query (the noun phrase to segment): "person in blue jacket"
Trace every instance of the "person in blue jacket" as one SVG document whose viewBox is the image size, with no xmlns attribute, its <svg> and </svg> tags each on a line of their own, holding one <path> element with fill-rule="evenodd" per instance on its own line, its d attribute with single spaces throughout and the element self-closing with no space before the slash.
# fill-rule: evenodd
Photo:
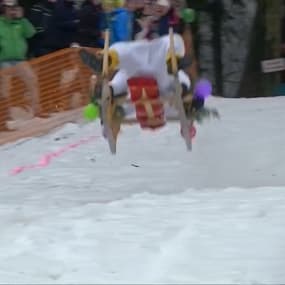
<svg viewBox="0 0 285 285">
<path fill-rule="evenodd" d="M 121 2 L 118 4 L 110 5 L 110 1 L 104 5 L 105 11 L 104 19 L 102 19 L 102 30 L 109 28 L 111 36 L 110 40 L 110 44 L 123 41 L 128 41 L 132 40 L 133 30 L 134 16 L 134 12 L 137 6 L 137 0 L 126 0 Z"/>
</svg>

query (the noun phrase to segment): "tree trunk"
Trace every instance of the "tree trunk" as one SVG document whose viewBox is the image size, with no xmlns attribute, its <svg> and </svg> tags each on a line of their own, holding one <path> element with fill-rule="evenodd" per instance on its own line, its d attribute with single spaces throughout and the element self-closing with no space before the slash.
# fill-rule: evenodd
<svg viewBox="0 0 285 285">
<path fill-rule="evenodd" d="M 259 0 L 265 9 L 265 26 L 264 28 L 265 32 L 264 47 L 265 45 L 264 55 L 264 59 L 268 59 L 279 58 L 281 54 L 281 24 L 282 14 L 281 16 L 282 8 L 282 0 Z M 275 73 L 265 74 L 264 77 L 264 96 L 271 96 L 275 87 L 280 83 L 280 72 L 273 72 Z"/>
</svg>

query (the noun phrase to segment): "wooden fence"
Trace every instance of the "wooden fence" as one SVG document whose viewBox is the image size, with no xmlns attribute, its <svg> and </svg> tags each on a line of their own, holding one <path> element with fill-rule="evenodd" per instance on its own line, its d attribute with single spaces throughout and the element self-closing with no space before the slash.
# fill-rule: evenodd
<svg viewBox="0 0 285 285">
<path fill-rule="evenodd" d="M 89 100 L 89 90 L 91 71 L 80 62 L 79 53 L 80 48 L 69 48 L 38 58 L 37 58 L 16 66 L 3 69 L 0 72 L 0 144 L 11 142 L 24 137 L 31 137 L 43 134 L 55 128 L 73 120 L 80 115 L 81 109 Z"/>
</svg>

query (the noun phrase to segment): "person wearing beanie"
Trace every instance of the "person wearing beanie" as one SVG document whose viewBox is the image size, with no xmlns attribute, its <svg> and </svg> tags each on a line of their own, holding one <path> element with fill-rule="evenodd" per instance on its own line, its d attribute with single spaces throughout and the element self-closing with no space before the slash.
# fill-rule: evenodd
<svg viewBox="0 0 285 285">
<path fill-rule="evenodd" d="M 26 84 L 28 91 L 30 104 L 33 109 L 35 115 L 39 115 L 40 111 L 39 98 L 39 92 L 37 78 L 35 73 L 27 61 L 28 45 L 28 39 L 32 38 L 35 35 L 36 31 L 34 27 L 28 19 L 24 17 L 24 10 L 18 3 L 16 0 L 3 0 L 3 6 L 4 10 L 2 16 L 0 16 L 0 68 L 3 69 L 13 67 L 13 76 L 19 77 Z M 7 73 L 8 74 L 3 73 L 1 77 L 1 92 L 0 96 L 1 100 L 7 100 L 10 94 L 11 74 Z"/>
</svg>

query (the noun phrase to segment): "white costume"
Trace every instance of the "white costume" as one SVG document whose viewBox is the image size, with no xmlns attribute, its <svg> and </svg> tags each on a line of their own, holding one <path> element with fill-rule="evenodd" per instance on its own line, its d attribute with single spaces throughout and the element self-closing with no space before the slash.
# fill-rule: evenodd
<svg viewBox="0 0 285 285">
<path fill-rule="evenodd" d="M 128 91 L 127 80 L 133 77 L 151 77 L 156 79 L 159 89 L 161 95 L 167 94 L 172 87 L 174 78 L 167 71 L 166 60 L 170 44 L 170 37 L 167 35 L 160 38 L 154 39 L 150 41 L 148 40 L 141 40 L 133 42 L 122 42 L 116 43 L 110 46 L 110 51 L 113 50 L 117 53 L 119 62 L 118 71 L 110 82 L 110 85 L 113 89 L 115 96 L 121 93 L 124 93 Z M 176 55 L 183 57 L 185 53 L 184 41 L 180 35 L 174 33 L 174 46 Z M 179 82 L 185 84 L 189 89 L 191 84 L 189 77 L 183 70 L 179 70 Z"/>
</svg>

